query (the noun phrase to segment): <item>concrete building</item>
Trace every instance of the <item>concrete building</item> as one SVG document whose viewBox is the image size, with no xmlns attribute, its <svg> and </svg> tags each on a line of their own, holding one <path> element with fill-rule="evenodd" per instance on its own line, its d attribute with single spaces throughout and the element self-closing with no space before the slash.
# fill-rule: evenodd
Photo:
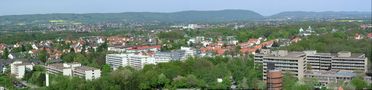
<svg viewBox="0 0 372 90">
<path fill-rule="evenodd" d="M 120 67 L 120 66 L 123 67 L 129 66 L 134 68 L 137 69 L 141 69 L 147 64 L 156 64 L 155 59 L 154 57 L 147 56 L 143 55 L 129 54 L 107 54 L 106 57 L 106 64 L 112 65 L 111 66 L 114 70 Z"/>
<path fill-rule="evenodd" d="M 332 61 L 332 57 L 331 53 L 318 53 L 314 50 L 310 51 L 304 51 L 304 52 L 307 56 L 307 65 L 310 65 L 307 67 L 309 67 L 313 70 L 330 70 L 331 68 Z"/>
<path fill-rule="evenodd" d="M 255 60 L 255 64 L 261 64 L 263 67 L 263 79 L 266 80 L 267 76 L 267 71 L 268 67 L 267 64 L 270 63 L 274 63 L 276 69 L 280 69 L 284 72 L 288 72 L 292 74 L 298 78 L 301 79 L 304 77 L 304 73 L 306 69 L 306 57 L 305 53 L 301 52 L 289 52 L 285 50 L 280 50 L 278 51 L 274 51 L 271 53 L 265 53 L 267 54 L 262 53 L 256 54 L 254 58 Z"/>
<path fill-rule="evenodd" d="M 336 53 L 318 53 L 315 51 L 303 51 L 306 53 L 307 57 L 307 61 L 310 66 L 312 70 L 329 70 L 333 69 L 338 70 L 347 70 L 360 71 L 367 72 L 367 64 L 368 60 L 365 54 L 357 53 L 352 53 L 347 51 L 343 51 Z"/>
<path fill-rule="evenodd" d="M 365 54 L 356 53 L 352 53 L 347 51 L 342 51 L 337 53 L 337 57 L 336 54 L 332 59 L 332 64 L 331 68 L 333 69 L 340 70 L 345 70 L 362 71 L 367 72 L 367 66 L 368 60 Z"/>
<path fill-rule="evenodd" d="M 353 78 L 357 76 L 357 73 L 353 71 L 349 70 L 331 70 L 327 71 L 323 70 L 320 71 L 316 70 L 309 70 L 305 72 L 305 77 L 310 78 L 316 78 L 321 84 L 326 85 L 333 82 L 333 83 L 342 82 L 340 81 L 344 82 L 348 82 L 352 80 Z M 365 76 L 364 75 L 364 80 L 366 80 L 369 84 L 371 81 L 371 77 Z"/>
<path fill-rule="evenodd" d="M 266 79 L 266 75 L 267 63 L 273 63 L 275 64 L 275 68 L 279 68 L 285 72 L 289 72 L 301 79 L 304 77 L 304 73 L 308 70 L 327 71 L 335 70 L 348 71 L 367 72 L 367 59 L 364 54 L 347 52 L 348 51 L 343 51 L 336 53 L 318 53 L 315 51 L 292 52 L 288 52 L 285 50 L 272 51 L 272 52 L 268 49 L 262 49 L 259 53 L 255 55 L 254 60 L 255 64 L 260 64 L 263 66 L 264 74 L 264 79 Z"/>
<path fill-rule="evenodd" d="M 28 63 L 20 61 L 14 61 L 14 62 L 10 64 L 11 72 L 12 75 L 16 75 L 14 76 L 18 79 L 22 79 L 24 76 L 26 72 L 26 70 L 31 71 L 33 70 L 33 66 L 35 66 L 31 63 Z"/>
<path fill-rule="evenodd" d="M 51 64 L 45 67 L 47 68 L 48 73 L 54 74 L 58 74 L 62 73 L 62 75 L 67 76 L 75 76 L 86 79 L 86 80 L 90 80 L 99 78 L 101 75 L 101 71 L 102 70 L 91 67 L 83 66 L 79 63 L 59 63 L 55 64 Z"/>
<path fill-rule="evenodd" d="M 157 63 L 163 63 L 170 62 L 172 59 L 173 61 L 172 52 L 156 52 L 154 56 L 155 59 Z"/>
</svg>

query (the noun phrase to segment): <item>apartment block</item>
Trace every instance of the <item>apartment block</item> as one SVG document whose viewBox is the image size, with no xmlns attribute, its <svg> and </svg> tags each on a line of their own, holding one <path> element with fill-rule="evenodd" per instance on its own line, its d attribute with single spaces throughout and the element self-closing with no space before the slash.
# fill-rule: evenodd
<svg viewBox="0 0 372 90">
<path fill-rule="evenodd" d="M 274 68 L 282 70 L 283 72 L 287 72 L 292 74 L 298 78 L 301 79 L 304 77 L 304 73 L 306 69 L 306 54 L 302 52 L 289 52 L 285 50 L 277 50 L 279 51 L 274 51 L 271 53 L 262 54 L 260 53 L 255 55 L 255 63 L 263 66 L 263 79 L 266 80 L 267 76 L 268 63 L 272 63 L 275 64 Z"/>
<path fill-rule="evenodd" d="M 106 57 L 106 64 L 112 65 L 111 66 L 114 70 L 120 67 L 120 66 L 123 67 L 129 66 L 134 68 L 137 69 L 141 69 L 147 64 L 156 64 L 155 62 L 155 58 L 153 57 L 143 55 L 131 54 L 107 54 Z"/>
<path fill-rule="evenodd" d="M 336 53 L 318 53 L 315 51 L 303 51 L 305 52 L 307 56 L 307 60 L 308 64 L 312 70 L 347 70 L 358 71 L 367 72 L 367 62 L 368 60 L 365 54 L 357 53 L 352 53 L 347 51 L 343 51 Z"/>
<path fill-rule="evenodd" d="M 319 71 L 320 70 L 309 70 L 305 72 L 305 77 L 310 78 L 316 78 L 321 84 L 326 85 L 330 83 L 344 82 L 348 82 L 352 80 L 353 78 L 357 76 L 357 72 L 352 71 L 348 70 L 331 70 L 327 71 L 323 70 Z M 371 82 L 371 77 L 367 76 L 364 76 L 363 79 L 369 83 Z"/>
<path fill-rule="evenodd" d="M 61 74 L 65 76 L 75 76 L 86 79 L 86 80 L 90 80 L 99 78 L 101 75 L 101 70 L 96 68 L 91 67 L 83 66 L 79 63 L 58 63 L 54 64 L 50 64 L 46 66 L 48 73 L 55 74 Z"/>
<path fill-rule="evenodd" d="M 266 75 L 267 63 L 274 63 L 276 68 L 283 70 L 283 72 L 288 72 L 295 75 L 296 76 L 300 79 L 304 78 L 304 74 L 307 70 L 326 71 L 338 70 L 341 71 L 348 71 L 367 72 L 367 60 L 368 60 L 365 54 L 357 53 L 352 53 L 347 51 L 343 51 L 336 53 L 318 53 L 314 50 L 310 51 L 296 52 L 289 52 L 285 50 L 271 51 L 268 49 L 262 49 L 259 54 L 255 54 L 254 59 L 255 64 L 258 65 L 258 64 L 263 66 L 264 75 L 264 79 L 266 79 Z"/>
<path fill-rule="evenodd" d="M 14 76 L 18 79 L 22 79 L 24 76 L 26 72 L 26 70 L 31 71 L 33 70 L 33 66 L 35 66 L 31 63 L 28 63 L 20 61 L 14 61 L 14 62 L 10 64 L 11 72 L 12 75 L 16 75 Z"/>
</svg>

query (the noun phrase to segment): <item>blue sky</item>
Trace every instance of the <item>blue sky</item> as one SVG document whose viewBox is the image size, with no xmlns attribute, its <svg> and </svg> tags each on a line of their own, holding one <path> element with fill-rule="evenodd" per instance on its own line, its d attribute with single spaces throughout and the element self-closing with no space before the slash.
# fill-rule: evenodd
<svg viewBox="0 0 372 90">
<path fill-rule="evenodd" d="M 107 13 L 130 12 L 171 12 L 189 10 L 212 10 L 233 9 L 237 9 L 252 10 L 257 12 L 263 15 L 270 15 L 285 11 L 371 11 L 371 0 L 0 0 L 0 15 L 8 15 L 31 14 L 60 13 Z"/>
</svg>

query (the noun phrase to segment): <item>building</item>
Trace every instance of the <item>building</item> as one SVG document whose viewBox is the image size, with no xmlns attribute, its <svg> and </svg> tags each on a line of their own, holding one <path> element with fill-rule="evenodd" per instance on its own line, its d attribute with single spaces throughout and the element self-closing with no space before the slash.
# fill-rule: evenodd
<svg viewBox="0 0 372 90">
<path fill-rule="evenodd" d="M 185 60 L 189 57 L 193 57 L 195 55 L 195 51 L 188 47 L 182 47 L 180 48 L 182 49 L 173 51 L 165 52 L 156 52 L 154 56 L 156 64 L 157 63 L 161 63 L 168 62 L 174 60 Z"/>
<path fill-rule="evenodd" d="M 307 57 L 307 62 L 309 66 L 312 70 L 334 70 L 332 69 L 339 70 L 343 70 L 362 71 L 367 72 L 367 62 L 368 60 L 365 54 L 357 53 L 352 53 L 347 51 L 343 51 L 336 53 L 318 53 L 315 51 L 303 51 L 306 53 Z"/>
<path fill-rule="evenodd" d="M 33 70 L 33 66 L 35 66 L 31 63 L 28 63 L 20 61 L 14 61 L 14 62 L 10 64 L 11 72 L 12 75 L 16 75 L 14 76 L 18 79 L 22 79 L 24 76 L 26 72 L 27 71 L 31 71 Z"/>
<path fill-rule="evenodd" d="M 60 74 L 60 73 L 65 76 L 75 76 L 86 79 L 86 80 L 90 80 L 100 78 L 101 74 L 101 71 L 102 70 L 91 67 L 83 66 L 79 63 L 58 63 L 54 64 L 50 64 L 46 66 L 47 72 L 53 74 Z"/>
<path fill-rule="evenodd" d="M 309 70 L 305 72 L 305 77 L 310 78 L 316 78 L 321 84 L 326 85 L 333 82 L 333 83 L 342 82 L 348 82 L 352 80 L 353 78 L 357 76 L 357 73 L 353 71 L 347 70 L 331 70 L 327 71 L 323 70 Z M 364 75 L 364 80 L 365 80 L 370 83 L 371 81 L 371 77 L 365 76 Z"/>
<path fill-rule="evenodd" d="M 303 51 L 306 53 L 307 57 L 307 65 L 310 65 L 307 67 L 309 67 L 313 70 L 330 70 L 331 68 L 332 61 L 332 57 L 331 53 L 318 53 L 314 50 L 310 51 Z"/>
<path fill-rule="evenodd" d="M 337 70 L 348 71 L 367 72 L 367 60 L 368 60 L 365 55 L 366 54 L 357 53 L 353 53 L 345 51 L 343 51 L 336 53 L 318 53 L 315 51 L 292 52 L 290 52 L 284 50 L 272 51 L 272 52 L 268 49 L 262 49 L 259 54 L 255 54 L 254 60 L 255 64 L 262 64 L 264 72 L 264 79 L 266 79 L 266 75 L 267 63 L 274 63 L 276 68 L 283 70 L 285 72 L 289 72 L 294 75 L 301 79 L 304 77 L 304 73 L 308 70 L 326 71 Z"/>
<path fill-rule="evenodd" d="M 299 29 L 299 35 L 302 36 L 308 36 L 313 34 L 311 33 L 315 33 L 314 32 L 311 27 L 310 25 L 308 28 L 308 29 L 305 30 L 302 28 Z"/>
<path fill-rule="evenodd" d="M 279 69 L 275 69 L 275 64 L 273 63 L 268 63 L 267 76 L 267 81 L 266 79 L 267 85 L 267 90 L 282 90 L 283 76 L 282 71 Z"/>
<path fill-rule="evenodd" d="M 267 76 L 268 63 L 272 63 L 275 64 L 274 68 L 279 69 L 280 69 L 284 72 L 288 72 L 292 74 L 298 78 L 301 79 L 304 77 L 304 73 L 306 69 L 306 54 L 302 52 L 289 52 L 285 50 L 280 50 L 271 52 L 267 49 L 265 50 L 263 50 L 262 53 L 256 54 L 254 58 L 255 64 L 261 64 L 263 67 L 263 79 L 266 80 Z"/>
<path fill-rule="evenodd" d="M 120 67 L 124 67 L 128 66 L 132 67 L 136 69 L 141 69 L 147 64 L 156 64 L 155 62 L 155 58 L 153 57 L 143 55 L 131 54 L 107 54 L 106 57 L 106 64 L 112 65 L 110 66 L 115 70 Z"/>
</svg>

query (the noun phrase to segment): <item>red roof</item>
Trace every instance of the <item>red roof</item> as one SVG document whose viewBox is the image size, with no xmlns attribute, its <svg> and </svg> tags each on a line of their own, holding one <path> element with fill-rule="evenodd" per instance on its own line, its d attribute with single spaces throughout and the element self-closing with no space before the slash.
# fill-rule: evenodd
<svg viewBox="0 0 372 90">
<path fill-rule="evenodd" d="M 368 38 L 372 38 L 372 33 L 368 33 L 367 36 Z"/>
</svg>

